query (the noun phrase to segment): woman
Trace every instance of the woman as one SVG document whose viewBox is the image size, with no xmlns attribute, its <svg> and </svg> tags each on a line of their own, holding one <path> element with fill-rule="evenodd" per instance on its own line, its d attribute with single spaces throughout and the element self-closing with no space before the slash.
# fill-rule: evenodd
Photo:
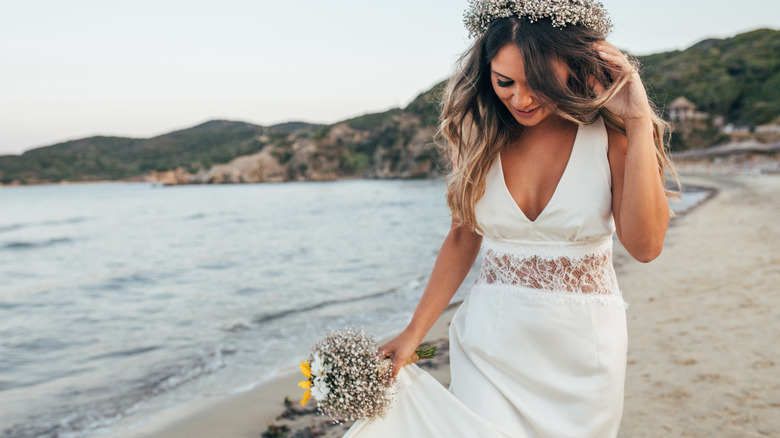
<svg viewBox="0 0 780 438">
<path fill-rule="evenodd" d="M 453 169 L 448 184 L 448 201 L 453 217 L 451 230 L 443 243 L 428 284 L 407 329 L 379 349 L 382 354 L 393 359 L 395 370 L 410 356 L 447 305 L 482 249 L 483 263 L 477 280 L 450 325 L 451 383 L 448 393 L 414 365 L 403 369 L 398 377 L 401 385 L 396 406 L 384 420 L 356 424 L 346 436 L 426 436 L 615 437 L 622 414 L 626 353 L 625 305 L 617 284 L 611 258 L 613 231 L 633 258 L 646 263 L 660 255 L 670 214 L 664 188 L 664 171 L 672 169 L 663 148 L 665 125 L 653 111 L 635 67 L 620 51 L 604 40 L 611 25 L 599 2 L 575 0 L 472 1 L 465 21 L 476 40 L 462 58 L 461 69 L 451 78 L 442 114 L 441 131 L 450 147 Z"/>
</svg>

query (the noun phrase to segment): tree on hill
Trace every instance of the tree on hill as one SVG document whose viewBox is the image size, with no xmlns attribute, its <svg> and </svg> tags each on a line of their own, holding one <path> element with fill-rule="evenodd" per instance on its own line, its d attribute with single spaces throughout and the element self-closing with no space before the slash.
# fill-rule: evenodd
<svg viewBox="0 0 780 438">
<path fill-rule="evenodd" d="M 661 108 L 682 95 L 696 103 L 701 110 L 724 117 L 727 122 L 745 125 L 756 125 L 769 122 L 780 114 L 780 30 L 760 29 L 725 39 L 710 39 L 702 41 L 683 51 L 674 51 L 638 57 L 643 66 L 642 75 L 648 85 L 650 96 Z"/>
</svg>

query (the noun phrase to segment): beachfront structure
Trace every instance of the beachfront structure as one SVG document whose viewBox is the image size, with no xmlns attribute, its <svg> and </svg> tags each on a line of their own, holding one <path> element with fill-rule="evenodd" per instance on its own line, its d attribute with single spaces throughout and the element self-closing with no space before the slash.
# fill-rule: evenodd
<svg viewBox="0 0 780 438">
<path fill-rule="evenodd" d="M 751 133 L 751 130 L 749 126 L 738 126 L 730 123 L 722 127 L 720 131 L 725 134 L 734 135 L 746 135 Z"/>
<path fill-rule="evenodd" d="M 755 127 L 755 134 L 780 134 L 780 124 L 775 123 L 772 124 L 759 125 Z"/>
<path fill-rule="evenodd" d="M 683 96 L 680 96 L 673 101 L 669 106 L 669 110 L 670 120 L 673 122 L 680 122 L 688 120 L 705 119 L 710 116 L 708 113 L 696 111 L 696 105 L 692 102 Z"/>
</svg>

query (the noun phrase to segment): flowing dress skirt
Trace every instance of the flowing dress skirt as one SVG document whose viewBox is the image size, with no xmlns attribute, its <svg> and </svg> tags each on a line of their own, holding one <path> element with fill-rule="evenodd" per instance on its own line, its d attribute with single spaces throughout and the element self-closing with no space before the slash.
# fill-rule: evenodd
<svg viewBox="0 0 780 438">
<path fill-rule="evenodd" d="M 561 293 L 531 289 L 519 286 L 482 284 L 474 286 L 454 316 L 450 328 L 451 385 L 448 391 L 428 374 L 411 364 L 399 372 L 400 389 L 394 407 L 384 419 L 357 422 L 344 437 L 510 437 L 603 438 L 616 437 L 622 414 L 626 356 L 626 332 L 625 303 L 619 294 L 612 295 Z"/>
</svg>

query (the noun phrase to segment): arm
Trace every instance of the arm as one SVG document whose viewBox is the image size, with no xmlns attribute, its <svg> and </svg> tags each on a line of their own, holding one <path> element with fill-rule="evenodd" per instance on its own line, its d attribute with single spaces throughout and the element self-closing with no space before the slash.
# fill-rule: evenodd
<svg viewBox="0 0 780 438">
<path fill-rule="evenodd" d="M 380 347 L 380 354 L 393 359 L 393 378 L 397 375 L 402 363 L 411 356 L 418 347 L 427 333 L 447 306 L 460 285 L 468 273 L 476 258 L 481 244 L 482 237 L 467 226 L 457 226 L 454 221 L 451 228 L 441 247 L 425 290 L 418 304 L 411 321 L 404 331 L 395 338 Z"/>
<path fill-rule="evenodd" d="M 652 113 L 645 90 L 639 75 L 620 51 L 609 43 L 601 42 L 596 44 L 596 48 L 603 59 L 619 67 L 632 72 L 629 80 L 607 103 L 606 107 L 625 121 L 626 136 L 610 130 L 608 134 L 609 140 L 609 159 L 612 176 L 612 187 L 613 195 L 612 208 L 618 237 L 625 248 L 634 258 L 641 262 L 648 262 L 654 259 L 660 254 L 669 219 L 669 209 L 659 171 L 656 155 L 656 146 L 653 139 Z M 603 92 L 604 88 L 597 84 L 594 88 L 597 93 Z"/>
<path fill-rule="evenodd" d="M 652 133 L 651 121 L 648 119 L 626 120 L 626 136 L 613 131 L 609 131 L 609 158 L 612 177 L 612 189 L 613 193 L 612 208 L 618 237 L 629 254 L 637 260 L 644 263 L 651 261 L 660 255 L 669 220 L 669 209 L 659 173 Z"/>
</svg>

